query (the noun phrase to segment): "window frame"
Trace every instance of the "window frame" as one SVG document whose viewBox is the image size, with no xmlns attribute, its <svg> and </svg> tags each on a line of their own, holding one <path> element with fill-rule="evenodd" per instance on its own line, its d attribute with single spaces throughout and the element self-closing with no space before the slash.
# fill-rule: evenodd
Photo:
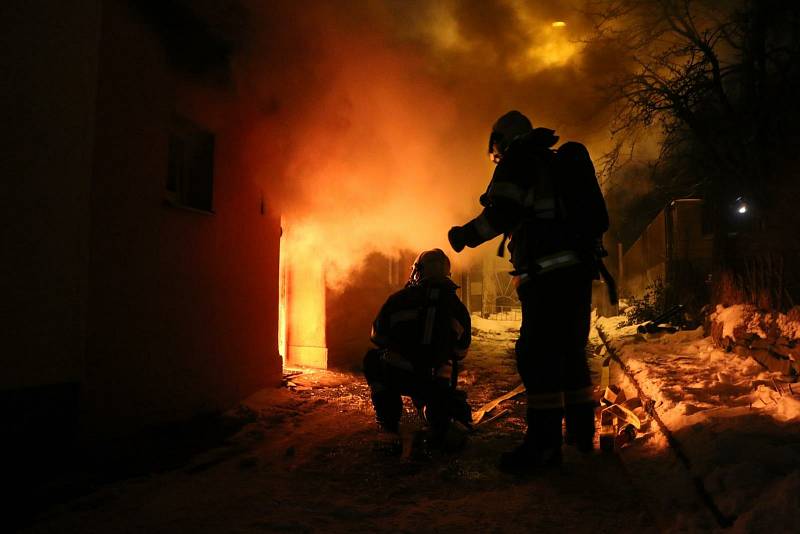
<svg viewBox="0 0 800 534">
<path fill-rule="evenodd" d="M 172 119 L 168 133 L 167 162 L 167 171 L 164 186 L 165 202 L 168 206 L 206 215 L 214 215 L 214 190 L 216 138 L 214 133 L 183 116 L 176 114 Z M 201 202 L 197 201 L 197 195 L 208 198 Z M 198 192 L 197 187 L 204 189 Z"/>
</svg>

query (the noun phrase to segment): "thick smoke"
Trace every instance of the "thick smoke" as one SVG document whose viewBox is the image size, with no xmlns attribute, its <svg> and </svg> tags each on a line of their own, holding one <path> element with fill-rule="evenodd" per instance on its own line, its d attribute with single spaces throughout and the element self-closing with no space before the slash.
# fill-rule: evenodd
<svg viewBox="0 0 800 534">
<path fill-rule="evenodd" d="M 254 125 L 243 151 L 257 169 L 265 190 L 277 192 L 269 199 L 283 214 L 286 237 L 294 250 L 307 257 L 316 257 L 327 264 L 329 280 L 336 284 L 371 251 L 392 255 L 402 249 L 444 248 L 456 260 L 445 239 L 448 227 L 465 222 L 479 211 L 477 199 L 491 177 L 492 167 L 486 156 L 486 140 L 494 118 L 510 109 L 520 109 L 538 126 L 554 127 L 562 138 L 585 141 L 596 158 L 606 147 L 610 108 L 604 87 L 621 66 L 614 49 L 587 48 L 579 41 L 591 28 L 574 2 L 468 1 L 353 1 L 345 2 L 253 2 L 247 5 L 249 23 L 244 47 L 234 61 L 238 92 L 250 96 Z"/>
</svg>

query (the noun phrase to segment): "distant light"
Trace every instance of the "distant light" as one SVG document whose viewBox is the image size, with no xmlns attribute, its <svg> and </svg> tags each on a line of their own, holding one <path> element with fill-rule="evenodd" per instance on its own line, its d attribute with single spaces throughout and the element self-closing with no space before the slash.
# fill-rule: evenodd
<svg viewBox="0 0 800 534">
<path fill-rule="evenodd" d="M 746 199 L 742 197 L 738 197 L 734 203 L 734 209 L 738 214 L 743 215 L 748 214 L 750 207 Z"/>
<path fill-rule="evenodd" d="M 552 23 L 552 27 L 555 28 L 563 28 L 567 26 L 566 22 L 562 21 L 556 21 Z"/>
</svg>

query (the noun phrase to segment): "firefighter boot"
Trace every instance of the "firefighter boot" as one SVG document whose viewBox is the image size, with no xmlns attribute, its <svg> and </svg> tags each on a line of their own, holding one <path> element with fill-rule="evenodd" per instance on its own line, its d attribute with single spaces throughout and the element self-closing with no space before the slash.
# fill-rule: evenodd
<svg viewBox="0 0 800 534">
<path fill-rule="evenodd" d="M 381 384 L 371 384 L 371 397 L 376 416 L 376 420 L 379 426 L 384 430 L 391 433 L 399 434 L 399 423 L 402 413 L 403 406 L 400 394 L 387 388 Z"/>
<path fill-rule="evenodd" d="M 591 453 L 594 448 L 595 420 L 595 402 L 590 403 L 586 403 L 570 405 L 565 408 L 565 419 L 566 431 L 564 440 L 566 444 L 574 446 L 582 453 Z"/>
<path fill-rule="evenodd" d="M 425 409 L 426 419 L 430 430 L 428 442 L 428 447 L 432 450 L 448 453 L 457 451 L 463 446 L 466 439 L 466 435 L 457 431 L 456 427 L 452 423 L 453 415 L 451 411 L 452 406 L 451 402 L 453 393 L 446 383 L 434 388 L 430 395 Z"/>
<path fill-rule="evenodd" d="M 561 424 L 563 413 L 563 409 L 534 410 L 529 408 L 527 412 L 528 427 L 525 438 L 522 444 L 513 450 L 502 454 L 499 463 L 499 470 L 511 474 L 529 474 L 560 466 L 562 462 L 561 445 Z"/>
</svg>

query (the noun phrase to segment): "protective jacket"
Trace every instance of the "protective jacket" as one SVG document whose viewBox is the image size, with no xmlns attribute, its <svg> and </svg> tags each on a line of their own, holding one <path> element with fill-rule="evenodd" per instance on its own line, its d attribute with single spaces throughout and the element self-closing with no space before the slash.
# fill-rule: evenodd
<svg viewBox="0 0 800 534">
<path fill-rule="evenodd" d="M 437 369 L 450 359 L 464 359 L 471 341 L 471 324 L 468 311 L 455 293 L 457 286 L 447 276 L 422 280 L 419 284 L 407 287 L 391 295 L 381 309 L 372 326 L 371 339 L 378 347 L 400 355 L 412 364 L 415 372 L 425 373 Z"/>
<path fill-rule="evenodd" d="M 588 336 L 591 307 L 592 277 L 601 269 L 599 240 L 608 228 L 608 215 L 588 151 L 579 143 L 566 143 L 557 150 L 552 149 L 558 140 L 551 129 L 538 128 L 510 137 L 502 123 L 493 128 L 490 147 L 493 151 L 494 138 L 511 140 L 508 146 L 497 151 L 497 166 L 487 190 L 480 198 L 483 209 L 480 215 L 462 227 L 453 227 L 447 235 L 456 252 L 466 246 L 475 247 L 501 234 L 510 237 L 509 248 L 518 283 L 517 289 L 522 308 L 522 321 L 516 346 L 517 366 L 528 395 L 527 428 L 524 444 L 501 460 L 501 469 L 511 470 L 538 465 L 561 457 L 562 419 L 566 421 L 567 433 L 584 450 L 592 450 L 594 430 L 594 408 L 593 391 L 585 351 Z M 511 112 L 497 121 L 508 120 L 526 126 L 523 117 Z"/>
<path fill-rule="evenodd" d="M 505 152 L 495 171 L 487 190 L 480 198 L 483 212 L 463 227 L 464 243 L 472 248 L 501 234 L 511 237 L 508 246 L 511 256 L 511 261 L 517 274 L 534 274 L 593 260 L 602 235 L 608 228 L 608 217 L 602 194 L 597 183 L 592 163 L 586 148 L 578 143 L 566 143 L 557 150 L 552 149 L 558 140 L 553 131 L 545 128 L 537 128 L 513 141 Z"/>
</svg>

